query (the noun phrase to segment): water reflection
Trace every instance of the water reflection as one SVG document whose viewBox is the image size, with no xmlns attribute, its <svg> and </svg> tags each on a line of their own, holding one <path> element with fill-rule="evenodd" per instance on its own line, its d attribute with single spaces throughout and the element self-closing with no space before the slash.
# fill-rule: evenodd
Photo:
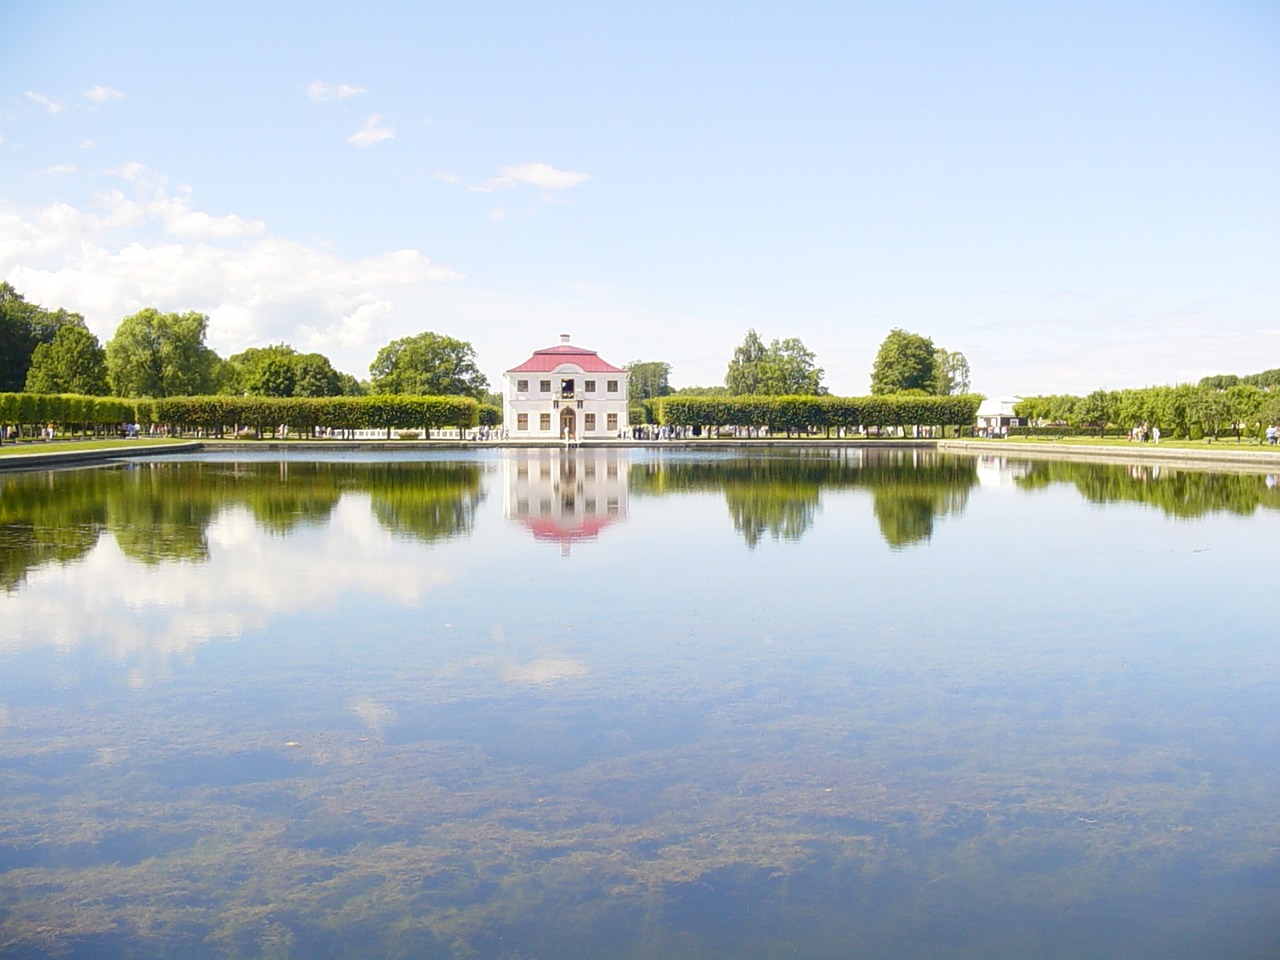
<svg viewBox="0 0 1280 960">
<path fill-rule="evenodd" d="M 52 563 L 63 564 L 83 559 L 107 530 L 124 556 L 149 566 L 175 560 L 202 562 L 209 560 L 208 528 L 221 513 L 238 507 L 247 510 L 259 528 L 279 536 L 326 525 L 343 495 L 367 495 L 380 526 L 395 535 L 430 543 L 468 534 L 483 496 L 482 466 L 475 462 L 346 463 L 293 461 L 190 462 L 175 459 L 138 463 L 128 467 L 0 475 L 0 586 L 13 590 L 33 568 Z"/>
<path fill-rule="evenodd" d="M 1269 611 L 1256 604 L 1205 606 L 1203 597 L 1267 595 L 1280 514 L 1236 511 L 1178 524 L 1125 501 L 1083 499 L 1078 481 L 1023 486 L 1035 468 L 929 456 L 697 457 L 559 451 L 401 463 L 171 462 L 165 467 L 6 477 L 0 517 L 8 589 L 0 598 L 0 957 L 248 957 L 785 957 L 1265 957 L 1274 952 L 1280 914 L 1280 729 L 1274 709 L 1280 678 Z M 1029 557 L 1037 581 L 988 597 L 971 586 L 1012 557 Z M 556 543 L 584 546 L 551 564 L 534 528 L 546 498 Z M 131 518 L 169 546 L 148 552 L 116 535 Z M 598 519 L 618 518 L 587 542 L 589 495 Z"/>
<path fill-rule="evenodd" d="M 766 536 L 775 541 L 798 541 L 816 521 L 824 491 L 865 490 L 873 495 L 874 512 L 885 541 L 894 547 L 903 547 L 930 539 L 935 518 L 962 512 L 977 478 L 973 458 L 941 455 L 928 450 L 817 450 L 790 456 L 764 454 L 713 459 L 664 457 L 634 466 L 632 486 L 640 494 L 652 495 L 705 490 L 723 491 L 733 524 L 749 547 L 755 548 Z"/>
<path fill-rule="evenodd" d="M 607 526 L 627 521 L 630 470 L 626 451 L 604 448 L 572 449 L 544 448 L 507 452 L 502 462 L 504 493 L 504 516 L 528 529 L 536 540 L 560 543 L 562 556 L 568 556 L 574 542 L 594 540 Z"/>
<path fill-rule="evenodd" d="M 1075 462 L 1023 461 L 1016 483 L 1023 490 L 1041 489 L 1054 484 L 1070 484 L 1088 501 L 1101 504 L 1127 502 L 1151 505 L 1174 517 L 1191 518 L 1222 512 L 1246 516 L 1260 509 L 1280 509 L 1280 491 L 1273 476 L 1254 473 L 1221 473 L 1202 470 L 1184 470 L 1155 464 L 1105 465 Z"/>
</svg>

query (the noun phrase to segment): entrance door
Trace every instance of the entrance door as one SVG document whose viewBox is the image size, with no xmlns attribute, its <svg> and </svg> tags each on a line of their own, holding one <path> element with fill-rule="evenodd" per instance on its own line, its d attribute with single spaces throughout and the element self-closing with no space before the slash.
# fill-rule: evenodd
<svg viewBox="0 0 1280 960">
<path fill-rule="evenodd" d="M 570 408 L 566 408 L 561 411 L 560 420 L 560 434 L 562 438 L 572 439 L 576 439 L 576 414 L 574 409 Z"/>
</svg>

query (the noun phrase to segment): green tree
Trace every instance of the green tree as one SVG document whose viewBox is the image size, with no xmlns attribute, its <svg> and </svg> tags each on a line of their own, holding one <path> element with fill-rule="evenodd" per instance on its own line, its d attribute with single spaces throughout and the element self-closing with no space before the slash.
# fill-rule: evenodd
<svg viewBox="0 0 1280 960">
<path fill-rule="evenodd" d="M 780 341 L 774 340 L 768 349 L 762 371 L 763 393 L 784 396 L 819 395 L 827 392 L 821 383 L 824 371 L 816 365 L 816 356 L 797 338 L 788 338 Z"/>
<path fill-rule="evenodd" d="M 659 361 L 646 361 L 636 360 L 627 364 L 629 375 L 629 403 L 633 404 L 640 403 L 646 400 L 668 395 L 672 392 L 669 382 L 670 364 Z"/>
<path fill-rule="evenodd" d="M 1106 427 L 1113 419 L 1115 414 L 1112 396 L 1107 391 L 1099 389 L 1092 392 L 1083 398 L 1075 408 L 1075 414 L 1078 426 L 1096 425 L 1101 436 Z"/>
<path fill-rule="evenodd" d="M 368 396 L 370 386 L 368 382 L 359 380 L 353 375 L 339 372 L 338 377 L 338 396 Z"/>
<path fill-rule="evenodd" d="M 775 339 L 766 347 L 754 329 L 749 329 L 740 345 L 736 348 L 726 373 L 725 385 L 730 395 L 815 395 L 827 392 L 821 383 L 824 371 L 816 366 L 814 354 L 797 338 Z"/>
<path fill-rule="evenodd" d="M 766 347 L 754 328 L 750 328 L 745 335 L 742 343 L 736 347 L 725 377 L 725 385 L 731 395 L 746 395 L 762 393 L 762 378 L 761 366 L 766 356 Z"/>
<path fill-rule="evenodd" d="M 293 363 L 297 352 L 288 344 L 281 343 L 260 347 L 252 347 L 231 356 L 226 361 L 230 375 L 222 386 L 225 393 L 241 396 L 292 396 L 294 387 Z M 274 374 L 264 375 L 264 368 L 274 363 L 277 367 Z M 280 382 L 283 378 L 280 371 L 281 364 L 288 369 L 286 385 Z M 269 391 L 281 389 L 282 385 L 286 392 L 282 393 Z"/>
<path fill-rule="evenodd" d="M 897 393 L 914 389 L 930 392 L 934 391 L 936 366 L 935 348 L 932 339 L 894 327 L 881 344 L 874 362 L 871 378 L 871 394 L 876 395 Z"/>
<path fill-rule="evenodd" d="M 470 343 L 431 332 L 425 332 L 396 340 L 381 348 L 370 367 L 373 391 L 379 394 L 408 394 L 482 397 L 488 387 L 488 381 L 476 366 L 474 349 Z"/>
<path fill-rule="evenodd" d="M 318 353 L 296 355 L 293 361 L 293 366 L 295 382 L 293 395 L 299 397 L 317 397 L 341 395 L 343 391 L 339 374 L 333 367 L 328 358 Z"/>
<path fill-rule="evenodd" d="M 33 352 L 25 386 L 26 391 L 38 393 L 63 393 L 89 395 L 104 395 L 108 393 L 106 372 L 105 351 L 95 335 L 82 325 L 69 322 L 58 330 L 51 343 L 39 343 Z"/>
<path fill-rule="evenodd" d="M 243 396 L 314 397 L 336 396 L 343 394 L 343 382 L 340 375 L 332 366 L 328 358 L 318 353 L 300 354 L 291 346 L 282 343 L 259 347 L 249 348 L 229 358 L 227 362 L 233 373 L 223 386 L 223 392 Z"/>
<path fill-rule="evenodd" d="M 964 354 L 958 351 L 949 351 L 944 348 L 936 347 L 934 357 L 934 378 L 933 387 L 929 392 L 941 396 L 966 394 L 970 391 L 971 381 L 970 366 Z"/>
<path fill-rule="evenodd" d="M 3 281 L 0 285 L 0 392 L 18 392 L 24 389 L 34 351 L 39 345 L 52 343 L 59 329 L 67 325 L 85 326 L 81 315 L 61 309 L 51 311 L 29 302 L 8 283 Z"/>
<path fill-rule="evenodd" d="M 126 397 L 161 397 L 210 394 L 214 389 L 217 355 L 204 344 L 209 317 L 199 312 L 162 313 L 154 308 L 146 308 L 123 319 L 106 348 L 108 376 L 114 394 Z"/>
</svg>

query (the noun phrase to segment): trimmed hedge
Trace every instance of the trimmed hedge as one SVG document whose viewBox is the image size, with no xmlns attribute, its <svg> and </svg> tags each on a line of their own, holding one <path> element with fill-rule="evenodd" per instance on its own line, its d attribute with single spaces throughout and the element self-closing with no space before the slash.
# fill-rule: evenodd
<svg viewBox="0 0 1280 960">
<path fill-rule="evenodd" d="M 973 426 L 981 399 L 978 395 L 941 396 L 896 396 L 892 395 L 851 398 L 827 396 L 676 396 L 655 399 L 654 410 L 659 424 L 684 427 L 732 427 L 749 428 L 768 427 L 771 432 L 816 431 L 842 427 L 848 429 L 929 426 Z"/>
<path fill-rule="evenodd" d="M 20 435 L 36 436 L 41 426 L 50 423 L 56 424 L 63 429 L 97 435 L 115 430 L 119 424 L 137 420 L 137 402 L 119 398 L 66 394 L 0 393 L 0 425 L 16 427 Z M 4 431 L 0 430 L 0 440 L 5 439 Z"/>
<path fill-rule="evenodd" d="M 396 427 L 430 429 L 474 427 L 480 422 L 480 405 L 475 399 L 464 397 L 385 395 L 357 397 L 291 398 L 215 396 L 130 399 L 21 393 L 0 393 L 0 424 L 16 425 L 24 434 L 28 427 L 53 422 L 65 429 L 77 427 L 105 433 L 125 422 L 166 426 L 178 433 L 197 431 L 218 436 L 246 427 L 262 433 L 283 425 L 300 434 L 309 435 L 318 427 L 336 430 L 386 429 L 388 437 Z"/>
</svg>

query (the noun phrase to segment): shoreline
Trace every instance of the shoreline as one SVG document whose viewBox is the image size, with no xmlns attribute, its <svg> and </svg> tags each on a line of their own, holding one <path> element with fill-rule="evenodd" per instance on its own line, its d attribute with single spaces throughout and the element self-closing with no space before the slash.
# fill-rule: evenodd
<svg viewBox="0 0 1280 960">
<path fill-rule="evenodd" d="M 0 454 L 0 471 L 85 466 L 121 460 L 215 451 L 298 453 L 320 452 L 515 449 L 655 449 L 740 451 L 839 449 L 913 449 L 981 456 L 994 454 L 1011 458 L 1167 464 L 1196 469 L 1247 468 L 1265 473 L 1280 469 L 1280 447 L 1247 447 L 1233 451 L 1223 442 L 1200 449 L 1180 447 L 1161 448 L 1157 445 L 1095 446 L 1059 441 L 1030 442 L 962 439 L 879 439 L 773 438 L 744 440 L 726 439 L 632 440 L 589 440 L 573 442 L 533 440 L 478 441 L 438 440 L 191 440 L 162 445 L 135 445 L 122 440 L 119 447 L 58 451 L 41 447 L 29 452 Z"/>
</svg>

